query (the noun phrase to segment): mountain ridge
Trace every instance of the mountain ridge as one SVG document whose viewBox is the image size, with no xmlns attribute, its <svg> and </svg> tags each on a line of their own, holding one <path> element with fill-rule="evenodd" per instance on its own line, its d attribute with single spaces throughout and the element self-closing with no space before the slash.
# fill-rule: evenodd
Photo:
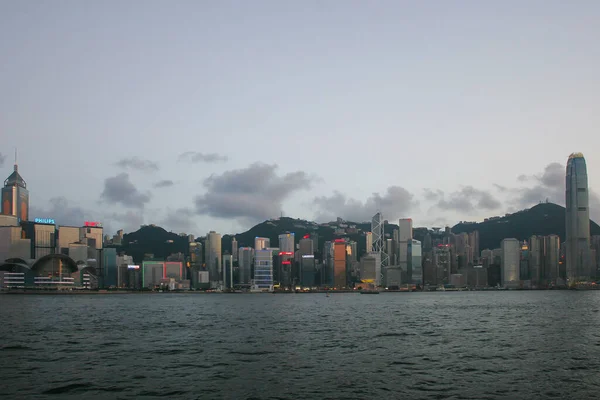
<svg viewBox="0 0 600 400">
<path fill-rule="evenodd" d="M 565 207 L 552 203 L 541 203 L 530 208 L 502 216 L 491 217 L 479 222 L 460 222 L 451 228 L 452 233 L 469 233 L 478 229 L 480 240 L 480 250 L 488 248 L 498 248 L 503 238 L 515 238 L 519 240 L 526 240 L 533 235 L 544 235 L 557 234 L 564 242 L 565 234 Z M 231 243 L 234 236 L 238 242 L 238 247 L 254 246 L 254 237 L 269 237 L 272 247 L 279 247 L 278 235 L 287 232 L 294 232 L 297 243 L 304 235 L 316 233 L 318 237 L 318 248 L 315 252 L 319 255 L 324 242 L 337 238 L 346 237 L 357 242 L 359 258 L 366 250 L 364 233 L 370 231 L 370 222 L 358 223 L 342 220 L 323 223 L 287 217 L 283 217 L 263 221 L 243 233 L 233 234 L 222 235 L 222 253 L 231 252 Z M 115 246 L 133 256 L 135 261 L 140 263 L 146 253 L 154 254 L 155 258 L 164 258 L 173 253 L 179 252 L 189 255 L 189 238 L 154 225 L 144 225 L 137 231 L 125 234 L 122 246 Z M 421 241 L 430 230 L 424 227 L 417 227 L 412 229 L 414 238 Z M 392 237 L 393 230 L 398 228 L 396 224 L 386 223 L 384 230 L 386 238 Z M 591 235 L 600 235 L 600 226 L 593 221 L 590 222 Z"/>
</svg>

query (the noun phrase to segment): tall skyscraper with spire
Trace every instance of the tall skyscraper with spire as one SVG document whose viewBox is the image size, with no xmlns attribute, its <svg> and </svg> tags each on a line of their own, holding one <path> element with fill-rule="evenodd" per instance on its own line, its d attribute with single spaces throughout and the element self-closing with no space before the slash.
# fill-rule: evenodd
<svg viewBox="0 0 600 400">
<path fill-rule="evenodd" d="M 578 281 L 589 280 L 592 274 L 591 267 L 590 236 L 589 202 L 588 193 L 588 184 L 586 163 L 582 153 L 573 153 L 569 157 L 566 169 L 566 272 L 568 283 L 572 284 Z"/>
<path fill-rule="evenodd" d="M 22 221 L 27 221 L 29 217 L 29 193 L 26 187 L 26 183 L 20 175 L 18 171 L 17 156 L 16 149 L 15 152 L 14 172 L 4 181 L 4 186 L 1 192 L 1 198 L 2 206 L 1 210 L 2 214 L 15 216 Z"/>
</svg>

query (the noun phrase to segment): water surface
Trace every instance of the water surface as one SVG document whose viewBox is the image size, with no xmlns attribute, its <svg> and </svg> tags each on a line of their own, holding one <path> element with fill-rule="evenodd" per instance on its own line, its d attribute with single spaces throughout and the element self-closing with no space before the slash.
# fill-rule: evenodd
<svg viewBox="0 0 600 400">
<path fill-rule="evenodd" d="M 83 398 L 88 399 L 165 398 L 198 399 L 355 399 L 378 398 L 489 399 L 598 398 L 600 394 L 600 291 L 509 291 L 491 292 L 397 293 L 374 295 L 347 294 L 231 295 L 174 294 L 46 296 L 0 295 L 0 375 L 3 399 Z"/>
</svg>

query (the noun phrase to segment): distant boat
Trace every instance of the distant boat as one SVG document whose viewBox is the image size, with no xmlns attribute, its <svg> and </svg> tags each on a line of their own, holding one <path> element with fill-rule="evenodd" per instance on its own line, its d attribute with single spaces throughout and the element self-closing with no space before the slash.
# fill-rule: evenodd
<svg viewBox="0 0 600 400">
<path fill-rule="evenodd" d="M 326 297 L 330 297 L 329 293 L 327 291 L 326 296 Z"/>
</svg>

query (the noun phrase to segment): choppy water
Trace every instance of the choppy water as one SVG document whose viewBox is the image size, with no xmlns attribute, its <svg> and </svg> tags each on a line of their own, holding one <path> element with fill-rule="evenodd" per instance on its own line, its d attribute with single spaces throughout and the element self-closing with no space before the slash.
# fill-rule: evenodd
<svg viewBox="0 0 600 400">
<path fill-rule="evenodd" d="M 197 295 L 189 294 L 57 296 L 0 296 L 0 393 L 3 399 L 43 398 L 110 399 L 140 398 L 223 399 L 345 399 L 390 398 L 479 399 L 600 398 L 600 292 L 545 291 L 535 292 L 505 292 L 458 292 L 366 295 L 339 293 L 328 298 L 323 294 L 273 295 Z"/>
</svg>

